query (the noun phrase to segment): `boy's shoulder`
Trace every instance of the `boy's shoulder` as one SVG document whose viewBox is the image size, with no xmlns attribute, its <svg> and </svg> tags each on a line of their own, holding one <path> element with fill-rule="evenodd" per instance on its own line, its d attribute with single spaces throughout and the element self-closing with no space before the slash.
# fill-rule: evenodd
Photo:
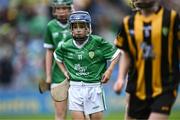
<svg viewBox="0 0 180 120">
<path fill-rule="evenodd" d="M 98 35 L 90 35 L 90 39 L 97 42 L 100 42 L 104 40 L 103 37 L 102 37 Z"/>
<path fill-rule="evenodd" d="M 98 40 L 103 39 L 101 36 L 92 34 L 89 36 L 93 39 L 97 39 Z"/>
<path fill-rule="evenodd" d="M 62 42 L 62 47 L 63 47 L 67 48 L 71 46 L 72 44 L 73 39 L 71 38 L 67 39 Z"/>
<path fill-rule="evenodd" d="M 55 19 L 53 19 L 48 22 L 48 26 L 56 25 L 57 24 L 57 20 Z"/>
</svg>

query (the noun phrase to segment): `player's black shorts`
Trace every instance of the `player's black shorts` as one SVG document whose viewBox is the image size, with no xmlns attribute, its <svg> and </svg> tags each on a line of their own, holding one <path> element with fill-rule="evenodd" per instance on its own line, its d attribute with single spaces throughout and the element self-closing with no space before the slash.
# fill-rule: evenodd
<svg viewBox="0 0 180 120">
<path fill-rule="evenodd" d="M 142 100 L 138 99 L 135 95 L 130 95 L 128 110 L 128 116 L 133 117 L 131 118 L 142 119 L 147 119 L 149 116 L 151 112 L 161 113 L 169 115 L 173 104 L 174 104 L 176 98 L 173 93 L 164 93 L 160 95 L 155 97 L 156 98 L 152 98 L 147 100 Z"/>
</svg>

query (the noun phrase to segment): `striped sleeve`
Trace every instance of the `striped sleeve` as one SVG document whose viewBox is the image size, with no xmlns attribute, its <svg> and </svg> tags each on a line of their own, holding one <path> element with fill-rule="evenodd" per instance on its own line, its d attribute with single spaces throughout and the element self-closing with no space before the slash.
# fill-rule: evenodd
<svg viewBox="0 0 180 120">
<path fill-rule="evenodd" d="M 43 44 L 44 48 L 46 48 L 50 49 L 54 48 L 54 45 L 52 39 L 53 41 L 52 37 L 52 33 L 51 33 L 49 25 L 48 24 L 45 35 L 44 46 Z"/>
<path fill-rule="evenodd" d="M 60 47 L 56 48 L 56 49 L 53 54 L 54 55 L 54 59 L 59 62 L 62 62 L 63 61 L 63 57 L 62 44 Z"/>
<path fill-rule="evenodd" d="M 121 49 L 126 50 L 127 50 L 127 45 L 128 47 L 127 43 L 128 45 L 127 40 L 127 34 L 125 30 L 125 23 L 126 25 L 125 21 L 130 17 L 125 17 L 125 18 L 120 27 L 119 26 L 119 31 L 118 31 L 116 39 L 114 41 L 115 46 Z"/>
</svg>

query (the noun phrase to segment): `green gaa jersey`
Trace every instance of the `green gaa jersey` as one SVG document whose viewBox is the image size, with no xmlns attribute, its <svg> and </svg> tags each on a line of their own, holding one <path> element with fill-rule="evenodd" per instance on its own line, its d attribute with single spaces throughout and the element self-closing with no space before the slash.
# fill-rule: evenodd
<svg viewBox="0 0 180 120">
<path fill-rule="evenodd" d="M 71 38 L 71 32 L 70 34 L 69 24 L 64 25 L 60 23 L 60 22 L 55 19 L 52 20 L 48 23 L 46 32 L 45 36 L 44 47 L 48 49 L 52 49 L 54 50 L 59 46 L 60 46 L 61 43 Z M 65 78 L 65 77 L 54 60 L 53 62 L 52 71 L 52 83 L 58 83 L 62 82 Z"/>
<path fill-rule="evenodd" d="M 91 35 L 90 35 L 88 40 L 81 46 L 78 46 L 73 39 L 71 39 L 65 42 L 60 46 L 62 47 L 57 48 L 54 53 L 54 56 L 57 61 L 62 62 L 64 63 L 70 75 L 70 79 L 73 81 L 81 81 L 89 83 L 101 82 L 100 81 L 106 69 L 107 61 L 107 60 L 111 60 L 115 58 L 118 55 L 119 51 L 111 44 L 100 37 L 99 36 Z"/>
</svg>

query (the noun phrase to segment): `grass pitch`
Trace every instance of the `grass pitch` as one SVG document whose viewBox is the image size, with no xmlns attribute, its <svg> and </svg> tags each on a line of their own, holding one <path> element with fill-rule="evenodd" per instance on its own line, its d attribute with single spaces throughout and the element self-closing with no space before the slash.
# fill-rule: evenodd
<svg viewBox="0 0 180 120">
<path fill-rule="evenodd" d="M 1 115 L 0 118 L 0 120 L 54 120 L 54 116 L 52 115 L 23 115 L 19 116 L 15 115 L 14 116 L 10 115 Z M 106 114 L 104 116 L 104 120 L 123 120 L 124 116 L 124 112 L 120 112 L 116 113 L 112 113 Z M 169 120 L 180 120 L 180 110 L 173 110 L 171 114 Z M 68 116 L 67 120 L 71 120 L 70 116 L 68 114 Z"/>
</svg>

